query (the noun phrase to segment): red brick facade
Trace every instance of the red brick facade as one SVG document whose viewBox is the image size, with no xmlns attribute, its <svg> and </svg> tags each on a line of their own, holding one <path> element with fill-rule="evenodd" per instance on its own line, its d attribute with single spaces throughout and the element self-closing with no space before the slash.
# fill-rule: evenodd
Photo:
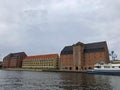
<svg viewBox="0 0 120 90">
<path fill-rule="evenodd" d="M 67 46 L 61 51 L 60 60 L 60 69 L 63 70 L 85 70 L 90 69 L 94 67 L 94 63 L 95 64 L 98 62 L 103 61 L 107 63 L 110 62 L 109 57 L 108 49 L 107 46 L 106 42 L 101 42 L 88 44 L 84 44 L 80 42 L 71 46 Z"/>
<path fill-rule="evenodd" d="M 22 63 L 23 59 L 27 56 L 24 52 L 19 52 L 21 53 L 11 53 L 5 57 L 4 56 L 3 63 L 3 68 L 21 68 L 22 67 Z"/>
</svg>

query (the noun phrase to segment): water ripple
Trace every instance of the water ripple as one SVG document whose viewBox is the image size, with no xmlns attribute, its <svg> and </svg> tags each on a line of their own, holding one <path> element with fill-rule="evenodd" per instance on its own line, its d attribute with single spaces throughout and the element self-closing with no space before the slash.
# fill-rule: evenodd
<svg viewBox="0 0 120 90">
<path fill-rule="evenodd" d="M 79 73 L 64 73 L 46 72 L 37 72 L 19 71 L 2 71 L 1 69 L 0 74 L 0 90 L 119 90 L 120 88 L 119 82 L 120 82 L 119 76 L 113 76 L 95 75 L 91 75 Z"/>
</svg>

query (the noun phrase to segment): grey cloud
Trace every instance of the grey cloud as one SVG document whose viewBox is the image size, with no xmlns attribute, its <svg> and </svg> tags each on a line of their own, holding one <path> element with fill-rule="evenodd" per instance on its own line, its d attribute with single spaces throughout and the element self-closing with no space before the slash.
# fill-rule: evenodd
<svg viewBox="0 0 120 90">
<path fill-rule="evenodd" d="M 19 0 L 10 0 L 12 1 L 6 0 L 1 0 L 0 3 L 0 37 L 1 43 L 0 41 L 2 57 L 10 52 L 23 51 L 24 51 L 29 55 L 35 54 L 54 53 L 60 53 L 60 50 L 66 45 L 70 45 L 79 41 L 86 43 L 107 40 L 108 42 L 109 47 L 110 50 L 114 50 L 118 53 L 120 51 L 116 48 L 117 44 L 119 49 L 119 37 L 120 33 L 119 34 L 120 25 L 119 27 L 120 19 L 119 14 L 120 2 L 119 0 L 113 1 L 115 0 L 104 0 L 106 1 L 98 0 Z"/>
</svg>

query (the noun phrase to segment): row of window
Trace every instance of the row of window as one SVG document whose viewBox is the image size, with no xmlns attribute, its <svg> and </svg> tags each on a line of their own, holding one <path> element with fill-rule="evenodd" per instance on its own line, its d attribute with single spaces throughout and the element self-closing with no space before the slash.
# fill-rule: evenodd
<svg viewBox="0 0 120 90">
<path fill-rule="evenodd" d="M 23 61 L 23 63 L 52 63 L 54 61 Z"/>
<path fill-rule="evenodd" d="M 42 64 L 47 63 L 55 63 L 53 62 L 22 62 L 25 63 L 31 63 L 29 64 L 36 63 Z"/>
<path fill-rule="evenodd" d="M 41 64 L 36 65 L 38 64 L 25 64 L 22 66 L 55 66 L 52 64 L 46 64 L 48 65 L 44 64 L 40 65 Z"/>
<path fill-rule="evenodd" d="M 53 62 L 53 60 L 25 60 L 22 62 Z"/>
<path fill-rule="evenodd" d="M 117 68 L 115 67 L 120 68 L 120 66 L 112 66 L 112 69 L 113 68 Z M 111 68 L 110 66 L 104 66 L 104 68 Z M 96 68 L 101 68 L 101 66 L 96 66 Z"/>
<path fill-rule="evenodd" d="M 35 64 L 39 63 L 40 64 L 44 64 L 55 63 L 53 62 L 22 62 L 24 63 Z"/>
<path fill-rule="evenodd" d="M 57 58 L 35 58 L 33 59 L 29 59 L 30 60 L 52 60 Z M 27 59 L 25 59 L 25 60 L 29 60 Z"/>
<path fill-rule="evenodd" d="M 23 68 L 36 69 L 53 69 L 58 67 L 36 67 L 30 66 L 28 67 L 21 67 Z"/>
<path fill-rule="evenodd" d="M 39 62 L 33 62 L 29 63 L 31 62 L 27 63 L 29 62 L 25 62 L 22 64 L 42 64 L 40 65 L 45 64 L 53 64 L 53 62 L 48 63 L 47 61 L 47 63 Z"/>
</svg>

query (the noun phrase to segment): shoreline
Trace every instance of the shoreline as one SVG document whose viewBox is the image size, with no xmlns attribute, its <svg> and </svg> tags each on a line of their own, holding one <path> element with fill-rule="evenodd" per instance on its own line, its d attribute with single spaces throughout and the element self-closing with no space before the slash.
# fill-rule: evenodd
<svg viewBox="0 0 120 90">
<path fill-rule="evenodd" d="M 28 69 L 16 68 L 9 68 L 5 69 L 1 69 L 1 70 L 12 71 L 28 71 L 41 72 L 62 72 L 75 73 L 87 73 L 87 71 L 74 71 L 70 70 L 72 71 L 64 70 L 47 70 L 35 69 Z"/>
</svg>

